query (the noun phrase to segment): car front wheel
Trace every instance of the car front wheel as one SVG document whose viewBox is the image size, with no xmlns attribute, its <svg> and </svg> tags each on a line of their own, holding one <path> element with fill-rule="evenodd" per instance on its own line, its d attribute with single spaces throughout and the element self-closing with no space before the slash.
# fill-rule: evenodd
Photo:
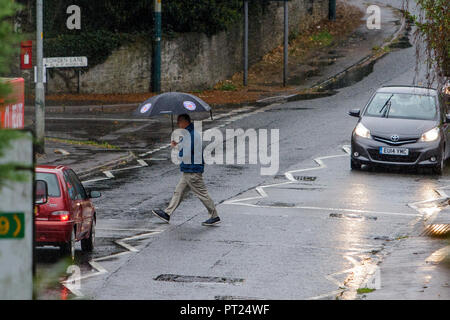
<svg viewBox="0 0 450 320">
<path fill-rule="evenodd" d="M 445 153 L 443 150 L 442 154 L 441 159 L 438 165 L 436 165 L 433 169 L 433 171 L 435 174 L 442 175 L 443 172 L 445 167 Z"/>
<path fill-rule="evenodd" d="M 352 171 L 353 170 L 360 170 L 361 168 L 361 164 L 358 162 L 352 159 L 350 159 L 350 163 Z"/>
</svg>

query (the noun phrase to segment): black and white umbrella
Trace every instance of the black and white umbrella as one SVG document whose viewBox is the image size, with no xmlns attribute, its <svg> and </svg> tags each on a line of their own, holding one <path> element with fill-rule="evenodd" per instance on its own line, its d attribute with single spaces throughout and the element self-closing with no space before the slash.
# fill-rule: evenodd
<svg viewBox="0 0 450 320">
<path fill-rule="evenodd" d="M 178 92 L 168 92 L 152 97 L 141 103 L 133 113 L 134 116 L 145 117 L 150 117 L 167 114 L 171 115 L 172 123 L 172 129 L 173 127 L 173 115 L 176 115 L 194 112 L 209 112 L 212 120 L 212 111 L 210 106 L 200 98 L 190 94 Z"/>
</svg>

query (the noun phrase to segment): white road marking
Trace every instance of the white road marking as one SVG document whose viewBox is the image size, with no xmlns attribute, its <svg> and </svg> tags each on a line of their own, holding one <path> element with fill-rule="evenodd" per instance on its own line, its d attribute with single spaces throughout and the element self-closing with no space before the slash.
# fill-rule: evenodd
<svg viewBox="0 0 450 320">
<path fill-rule="evenodd" d="M 353 267 L 324 276 L 325 278 L 339 287 L 339 290 L 335 290 L 316 296 L 309 298 L 310 300 L 323 299 L 329 297 L 335 297 L 339 294 L 352 298 L 356 296 L 357 289 L 369 281 L 378 266 L 371 259 L 372 250 L 380 250 L 380 248 L 374 247 L 363 249 L 357 249 L 355 252 L 355 248 L 347 249 L 349 251 L 343 257 L 351 263 Z M 423 216 L 421 212 L 415 214 L 396 212 L 383 212 L 345 208 L 333 208 L 305 206 L 268 206 L 251 204 L 247 201 L 254 200 L 260 200 L 269 197 L 264 189 L 271 188 L 300 182 L 294 178 L 294 173 L 304 172 L 323 169 L 327 167 L 323 160 L 347 156 L 351 153 L 350 146 L 344 145 L 342 148 L 346 154 L 344 155 L 336 155 L 320 157 L 313 160 L 319 165 L 315 167 L 286 171 L 284 175 L 288 181 L 284 182 L 257 187 L 255 189 L 258 195 L 253 197 L 225 201 L 223 204 L 247 206 L 261 208 L 296 209 L 330 211 L 361 213 L 373 214 L 409 216 L 419 219 Z M 344 274 L 349 274 L 344 282 L 340 281 L 335 277 Z M 356 259 L 361 259 L 361 263 Z"/>
<path fill-rule="evenodd" d="M 140 164 L 142 165 L 140 166 L 148 166 L 148 164 L 144 161 L 145 160 L 139 159 L 136 161 Z"/>
<path fill-rule="evenodd" d="M 111 178 L 96 178 L 98 179 L 94 179 L 83 181 L 82 180 L 82 184 L 87 184 L 100 181 L 108 180 Z"/>
<path fill-rule="evenodd" d="M 114 178 L 114 175 L 110 172 L 112 171 L 103 171 L 103 172 L 106 176 L 106 177 L 110 178 Z"/>
<path fill-rule="evenodd" d="M 138 252 L 140 250 L 131 245 L 126 243 L 126 241 L 147 238 L 157 234 L 162 233 L 166 229 L 154 229 L 156 230 L 141 229 L 147 232 L 146 233 L 128 237 L 114 241 L 114 242 L 128 251 L 113 254 L 99 258 L 93 259 L 88 262 L 95 271 L 75 278 L 70 278 L 70 280 L 60 282 L 77 297 L 84 297 L 83 293 L 78 289 L 73 286 L 72 283 L 87 279 L 92 277 L 97 276 L 108 273 L 108 270 L 103 267 L 99 262 L 111 259 L 120 256 Z M 116 229 L 112 229 L 104 228 L 100 230 L 118 230 Z M 138 230 L 136 229 L 119 229 L 122 230 Z"/>
</svg>

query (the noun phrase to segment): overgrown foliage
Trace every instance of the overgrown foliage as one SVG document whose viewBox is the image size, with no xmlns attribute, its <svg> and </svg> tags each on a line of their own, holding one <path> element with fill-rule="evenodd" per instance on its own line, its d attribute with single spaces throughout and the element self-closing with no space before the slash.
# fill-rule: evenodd
<svg viewBox="0 0 450 320">
<path fill-rule="evenodd" d="M 44 41 L 44 55 L 48 57 L 75 56 L 87 56 L 91 67 L 104 62 L 111 52 L 132 38 L 132 37 L 126 34 L 121 34 L 103 30 L 98 30 L 91 32 L 86 32 L 78 34 L 62 34 Z"/>
<path fill-rule="evenodd" d="M 7 163 L 0 164 L 0 190 L 7 185 L 8 181 L 26 182 L 29 176 L 17 169 L 23 165 L 13 162 L 9 162 Z M 11 142 L 14 140 L 25 137 L 24 133 L 20 131 L 9 129 L 0 129 L 0 159 L 5 155 L 5 151 L 11 146 Z M 0 0 L 1 1 L 5 0 Z"/>
<path fill-rule="evenodd" d="M 0 76 L 9 72 L 11 61 L 14 51 L 20 38 L 14 31 L 13 28 L 12 18 L 20 7 L 12 0 L 0 0 Z M 6 185 L 10 181 L 25 181 L 28 177 L 16 169 L 18 163 L 2 163 L 0 166 L 0 189 Z M 2 158 L 5 154 L 6 149 L 10 147 L 11 141 L 22 137 L 24 133 L 13 130 L 0 129 L 0 158 Z M 0 81 L 0 106 L 6 102 L 7 97 L 11 90 L 10 86 L 4 81 Z"/>
<path fill-rule="evenodd" d="M 416 34 L 417 44 L 417 51 L 418 61 L 424 61 L 427 68 L 427 77 L 430 83 L 436 79 L 441 80 L 442 78 L 450 76 L 450 2 L 447 0 L 415 0 L 414 2 L 417 6 L 419 12 L 418 16 L 407 13 L 407 18 L 414 22 L 417 28 Z M 404 0 L 406 12 L 408 12 L 408 8 L 412 6 L 413 0 Z M 426 56 L 421 56 L 423 48 Z M 426 44 L 424 48 L 420 45 L 422 43 Z M 438 82 L 442 85 L 442 80 Z"/>
<path fill-rule="evenodd" d="M 12 0 L 0 0 L 0 77 L 8 73 L 10 69 L 11 59 L 14 53 L 14 49 L 19 41 L 18 35 L 13 32 L 13 24 L 11 19 L 15 14 L 19 6 Z M 8 94 L 10 90 L 9 86 L 4 82 L 0 81 L 0 102 L 5 99 Z"/>
<path fill-rule="evenodd" d="M 151 43 L 154 23 L 153 8 L 154 0 L 44 0 L 44 53 L 46 57 L 75 55 L 76 56 L 88 56 L 90 67 L 102 62 L 108 57 L 113 50 L 134 39 L 143 36 Z M 163 37 L 170 37 L 177 33 L 196 32 L 211 36 L 242 22 L 243 0 L 197 0 L 193 1 L 181 0 L 162 0 L 162 19 Z M 78 5 L 81 10 L 81 30 L 67 30 L 66 21 L 69 16 L 66 11 L 70 5 Z M 261 13 L 269 2 L 265 0 L 249 2 L 252 14 Z M 20 0 L 32 16 L 28 20 L 34 23 L 35 7 L 35 0 Z M 24 30 L 31 32 L 33 28 L 23 26 Z"/>
</svg>

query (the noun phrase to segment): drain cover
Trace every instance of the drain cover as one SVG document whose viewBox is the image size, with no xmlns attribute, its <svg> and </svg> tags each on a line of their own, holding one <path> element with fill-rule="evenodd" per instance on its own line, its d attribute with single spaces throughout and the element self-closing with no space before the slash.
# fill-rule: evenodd
<svg viewBox="0 0 450 320">
<path fill-rule="evenodd" d="M 162 274 L 155 278 L 154 280 L 158 281 L 181 282 L 190 282 L 213 283 L 242 283 L 245 279 L 233 278 L 220 277 L 200 276 L 188 276 L 184 275 L 166 274 Z"/>
<path fill-rule="evenodd" d="M 431 224 L 433 225 L 428 225 L 422 233 L 421 235 L 424 236 L 441 237 L 445 237 L 450 235 L 450 224 Z"/>
</svg>

